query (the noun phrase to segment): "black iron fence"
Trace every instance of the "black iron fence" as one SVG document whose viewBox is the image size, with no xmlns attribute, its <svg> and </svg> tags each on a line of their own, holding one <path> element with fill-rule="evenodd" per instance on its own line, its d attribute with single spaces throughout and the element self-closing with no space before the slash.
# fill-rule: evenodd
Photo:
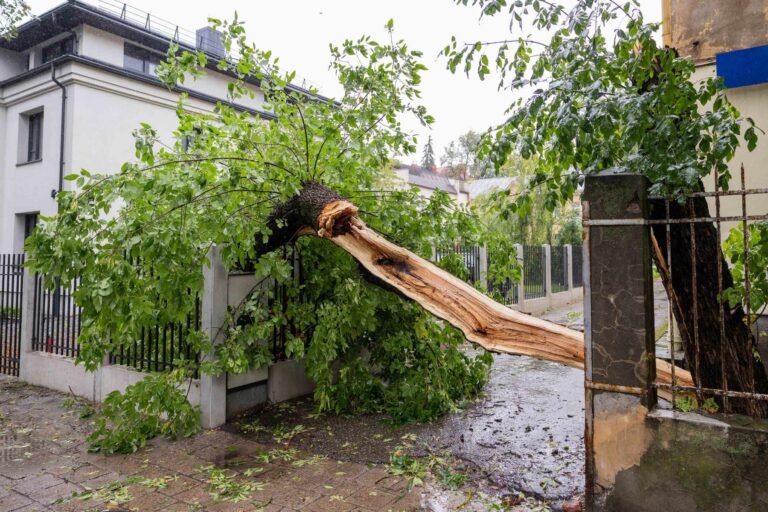
<svg viewBox="0 0 768 512">
<path fill-rule="evenodd" d="M 188 361 L 198 360 L 199 354 L 195 353 L 188 339 L 189 331 L 198 329 L 200 325 L 201 304 L 198 296 L 189 294 L 189 299 L 194 301 L 194 312 L 186 316 L 185 321 L 158 325 L 152 328 L 142 328 L 139 339 L 129 346 L 122 345 L 119 350 L 109 355 L 110 364 L 125 365 L 141 371 L 152 371 L 159 372 L 171 370 L 176 366 L 176 359 L 182 357 Z M 194 376 L 197 377 L 197 369 Z"/>
<path fill-rule="evenodd" d="M 573 272 L 573 287 L 583 286 L 582 267 L 583 258 L 581 246 L 574 246 L 571 252 L 573 269 L 570 270 L 567 246 L 551 246 L 549 264 L 551 268 L 551 290 L 547 290 L 547 259 L 545 246 L 523 246 L 523 267 L 525 299 L 536 299 L 543 298 L 553 293 L 568 291 L 570 277 L 569 273 Z M 459 255 L 467 271 L 467 282 L 483 282 L 482 269 L 490 267 L 496 258 L 518 258 L 516 254 L 499 254 L 487 253 L 487 265 L 483 266 L 480 260 L 484 253 L 479 246 L 457 246 L 452 249 L 435 249 L 435 259 L 438 261 L 452 252 Z M 519 284 L 507 279 L 503 281 L 488 279 L 486 284 L 489 293 L 502 303 L 511 305 L 520 304 Z"/>
<path fill-rule="evenodd" d="M 568 290 L 569 272 L 568 267 L 567 246 L 551 246 L 551 277 L 552 293 L 556 293 Z"/>
<path fill-rule="evenodd" d="M 544 246 L 523 246 L 523 271 L 524 281 L 525 299 L 532 299 L 545 297 L 548 292 L 546 285 L 546 255 Z"/>
<path fill-rule="evenodd" d="M 63 285 L 59 280 L 52 290 L 45 287 L 41 276 L 35 274 L 32 329 L 32 350 L 40 351 L 70 357 L 76 357 L 79 353 L 79 346 L 77 339 L 80 332 L 80 309 L 75 303 L 73 295 L 78 285 L 77 281 Z"/>
<path fill-rule="evenodd" d="M 573 283 L 573 287 L 579 287 L 583 286 L 583 246 L 572 246 L 572 261 Z"/>
<path fill-rule="evenodd" d="M 22 296 L 23 288 L 24 254 L 0 254 L 0 374 L 19 376 L 21 344 L 21 316 L 23 304 Z"/>
<path fill-rule="evenodd" d="M 519 285 L 508 278 L 500 282 L 489 278 L 487 285 L 488 292 L 498 300 L 506 305 L 512 305 L 519 304 Z M 490 267 L 496 259 L 507 260 L 511 258 L 517 258 L 517 254 L 502 254 L 488 251 L 488 266 Z"/>
<path fill-rule="evenodd" d="M 78 281 L 64 284 L 57 281 L 52 288 L 45 288 L 42 276 L 36 275 L 35 279 L 32 324 L 32 346 L 33 350 L 69 357 L 77 357 L 80 350 L 78 340 L 81 330 L 81 309 L 76 303 L 74 297 L 79 285 Z M 195 360 L 198 356 L 193 351 L 187 340 L 190 331 L 200 327 L 200 299 L 195 295 L 189 294 L 189 299 L 195 303 L 194 313 L 187 316 L 186 321 L 173 323 L 142 329 L 140 336 L 132 345 L 122 346 L 114 353 L 109 354 L 109 363 L 128 366 L 143 371 L 165 371 L 175 368 L 177 358 L 183 355 L 187 359 Z"/>
<path fill-rule="evenodd" d="M 467 272 L 467 281 L 473 283 L 481 280 L 481 251 L 479 246 L 457 246 L 451 249 L 444 249 L 436 248 L 435 253 L 435 260 L 439 261 L 450 254 L 454 253 L 458 255 L 462 261 Z"/>
</svg>

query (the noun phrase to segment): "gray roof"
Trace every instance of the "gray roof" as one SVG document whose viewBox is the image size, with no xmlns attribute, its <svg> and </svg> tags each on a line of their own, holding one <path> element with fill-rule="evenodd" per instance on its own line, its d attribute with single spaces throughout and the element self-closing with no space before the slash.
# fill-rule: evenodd
<svg viewBox="0 0 768 512">
<path fill-rule="evenodd" d="M 443 174 L 439 174 L 412 164 L 411 166 L 400 166 L 399 169 L 408 169 L 408 183 L 423 188 L 435 190 L 436 189 L 452 194 L 458 193 L 455 186 L 456 181 Z M 461 182 L 460 186 L 461 192 L 467 193 L 470 199 L 472 199 L 496 190 L 501 190 L 508 189 L 515 183 L 516 179 L 512 177 L 494 177 Z"/>
<path fill-rule="evenodd" d="M 494 177 L 474 180 L 466 183 L 464 187 L 467 191 L 472 199 L 485 194 L 498 190 L 509 189 L 515 182 L 515 178 L 511 177 Z"/>
<path fill-rule="evenodd" d="M 408 183 L 414 185 L 424 188 L 433 189 L 437 189 L 448 193 L 455 194 L 457 192 L 450 179 L 446 176 L 440 175 L 425 169 L 418 168 L 418 169 L 411 167 L 408 174 Z"/>
</svg>

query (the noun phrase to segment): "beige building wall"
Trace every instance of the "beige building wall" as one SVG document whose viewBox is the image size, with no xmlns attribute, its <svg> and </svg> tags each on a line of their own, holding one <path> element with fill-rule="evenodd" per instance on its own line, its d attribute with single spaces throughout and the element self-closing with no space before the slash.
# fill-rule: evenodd
<svg viewBox="0 0 768 512">
<path fill-rule="evenodd" d="M 768 0 L 662 0 L 665 45 L 676 49 L 680 55 L 692 58 L 697 66 L 694 80 L 717 77 L 715 58 L 718 53 L 760 46 L 768 44 Z M 730 184 L 732 190 L 741 188 L 740 169 L 743 164 L 745 171 L 745 183 L 747 188 L 768 188 L 768 135 L 759 134 L 756 150 L 749 152 L 744 141 L 729 166 L 733 178 Z M 758 84 L 753 86 L 733 88 L 727 91 L 727 96 L 744 118 L 752 118 L 758 127 L 768 132 L 768 84 Z M 721 197 L 721 216 L 736 216 L 742 213 L 741 196 Z M 747 213 L 752 214 L 765 214 L 768 195 L 747 196 Z M 712 175 L 704 182 L 708 190 L 714 190 L 714 179 Z M 724 236 L 736 223 L 725 223 Z M 715 202 L 710 200 L 711 215 L 715 215 Z"/>
<path fill-rule="evenodd" d="M 717 53 L 768 44 L 768 2 L 764 0 L 661 0 L 663 13 L 663 32 L 665 45 L 676 49 L 681 55 L 690 57 L 699 64 L 712 61 Z"/>
</svg>

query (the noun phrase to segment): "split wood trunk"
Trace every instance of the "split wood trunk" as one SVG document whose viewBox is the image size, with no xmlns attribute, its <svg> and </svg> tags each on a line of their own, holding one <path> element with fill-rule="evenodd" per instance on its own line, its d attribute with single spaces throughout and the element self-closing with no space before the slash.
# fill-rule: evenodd
<svg viewBox="0 0 768 512">
<path fill-rule="evenodd" d="M 357 215 L 357 207 L 320 184 L 307 182 L 301 193 L 276 209 L 271 223 L 272 235 L 260 250 L 274 249 L 297 235 L 313 234 L 329 240 L 353 256 L 370 274 L 374 282 L 416 302 L 433 314 L 461 330 L 468 340 L 492 352 L 529 356 L 583 369 L 585 360 L 583 336 L 580 332 L 518 312 L 498 303 L 460 279 L 417 255 L 389 241 L 368 227 Z M 657 377 L 662 382 L 671 383 L 671 366 L 664 361 L 657 359 Z M 679 367 L 676 371 L 677 384 L 692 385 L 690 374 Z"/>
</svg>

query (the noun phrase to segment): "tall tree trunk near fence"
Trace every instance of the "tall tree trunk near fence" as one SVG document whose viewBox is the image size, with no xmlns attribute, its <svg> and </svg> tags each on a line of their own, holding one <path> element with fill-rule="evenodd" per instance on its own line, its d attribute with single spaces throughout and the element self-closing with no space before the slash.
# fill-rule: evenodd
<svg viewBox="0 0 768 512">
<path fill-rule="evenodd" d="M 357 207 L 320 183 L 306 182 L 301 192 L 275 209 L 268 224 L 272 233 L 266 242 L 259 241 L 257 249 L 260 253 L 276 249 L 298 235 L 315 235 L 329 240 L 353 256 L 363 267 L 368 280 L 418 303 L 427 310 L 461 330 L 466 338 L 489 351 L 530 356 L 579 368 L 584 368 L 584 346 L 582 333 L 553 323 L 515 311 L 491 299 L 460 279 L 413 253 L 387 240 L 366 225 L 357 215 Z M 663 361 L 657 361 L 657 378 L 663 382 L 671 383 L 670 366 Z M 689 373 L 679 368 L 676 373 L 679 384 L 688 385 L 692 383 Z"/>
<path fill-rule="evenodd" d="M 670 223 L 668 248 L 666 224 L 653 224 L 654 247 L 653 256 L 662 277 L 683 342 L 686 359 L 695 382 L 705 388 L 725 389 L 723 375 L 726 375 L 727 389 L 734 391 L 768 393 L 768 379 L 763 363 L 755 357 L 756 347 L 754 338 L 745 322 L 746 316 L 742 307 L 724 307 L 724 329 L 721 333 L 718 277 L 718 258 L 722 274 L 722 290 L 733 286 L 733 278 L 723 254 L 715 225 L 710 222 Z M 676 220 L 711 217 L 705 197 L 694 197 L 688 205 L 671 201 L 669 205 L 669 219 Z M 768 405 L 766 401 L 730 398 L 728 402 L 730 411 L 760 417 L 768 417 Z M 653 200 L 651 206 L 651 218 L 657 220 L 667 219 L 666 206 L 664 200 Z"/>
</svg>

